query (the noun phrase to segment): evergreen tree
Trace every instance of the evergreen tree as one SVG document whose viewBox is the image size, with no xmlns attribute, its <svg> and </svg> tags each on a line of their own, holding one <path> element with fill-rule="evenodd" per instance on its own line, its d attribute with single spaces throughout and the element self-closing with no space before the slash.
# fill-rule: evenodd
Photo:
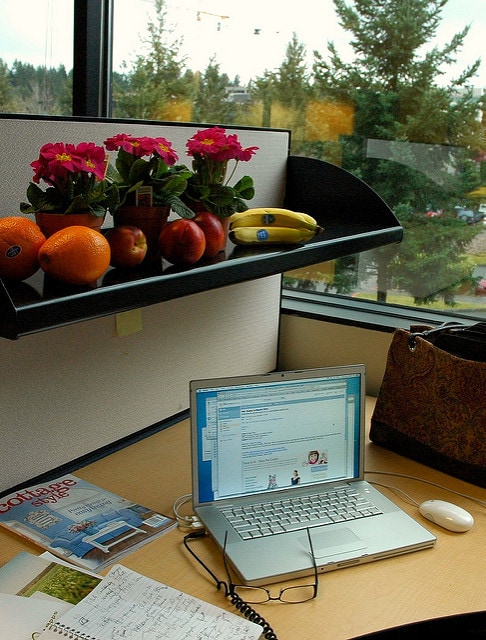
<svg viewBox="0 0 486 640">
<path fill-rule="evenodd" d="M 0 57 L 0 112 L 7 113 L 16 110 L 16 104 L 10 80 L 8 66 Z"/>
<path fill-rule="evenodd" d="M 288 44 L 286 50 L 286 57 L 282 62 L 277 72 L 277 79 L 275 85 L 275 97 L 281 104 L 298 111 L 305 111 L 305 107 L 309 92 L 309 72 L 305 61 L 306 53 L 305 45 L 298 41 L 297 35 L 293 33 L 291 41 Z"/>
<path fill-rule="evenodd" d="M 257 77 L 255 81 L 251 84 L 250 93 L 252 100 L 261 102 L 262 106 L 262 119 L 260 125 L 264 127 L 268 127 L 272 126 L 272 108 L 275 98 L 275 88 L 277 81 L 276 73 L 267 71 L 261 77 Z"/>
<path fill-rule="evenodd" d="M 229 100 L 230 86 L 230 82 L 228 76 L 219 72 L 220 66 L 216 62 L 214 58 L 211 58 L 203 74 L 197 76 L 195 92 L 193 99 L 193 121 L 198 122 L 221 124 L 227 124 L 231 123 L 232 105 Z"/>
<path fill-rule="evenodd" d="M 252 83 L 251 94 L 253 99 L 262 102 L 262 126 L 282 127 L 292 129 L 293 139 L 293 151 L 297 152 L 305 139 L 306 111 L 306 106 L 309 94 L 309 72 L 305 61 L 306 53 L 306 48 L 298 39 L 294 32 L 291 40 L 287 45 L 285 58 L 276 72 L 267 71 Z"/>
<path fill-rule="evenodd" d="M 416 214 L 402 221 L 405 230 L 404 239 L 400 247 L 400 251 L 390 263 L 389 272 L 397 287 L 408 290 L 417 305 L 426 304 L 435 300 L 440 295 L 448 305 L 454 306 L 454 295 L 462 285 L 472 285 L 471 264 L 465 252 L 468 245 L 476 234 L 476 230 L 471 226 L 466 226 L 452 216 L 428 219 Z"/>
<path fill-rule="evenodd" d="M 342 27 L 351 34 L 351 44 L 355 55 L 351 62 L 345 62 L 332 42 L 328 43 L 328 58 L 314 51 L 314 93 L 321 99 L 350 104 L 354 107 L 354 133 L 342 139 L 343 166 L 363 179 L 383 197 L 399 216 L 410 208 L 425 214 L 424 206 L 432 200 L 451 210 L 460 193 L 464 159 L 480 150 L 480 123 L 477 118 L 483 100 L 473 98 L 471 82 L 479 67 L 479 60 L 468 67 L 446 87 L 441 87 L 438 82 L 445 68 L 456 62 L 469 30 L 465 28 L 442 48 L 436 46 L 424 53 L 425 47 L 435 36 L 446 0 L 355 0 L 352 7 L 343 0 L 333 0 Z M 390 283 L 387 269 L 392 260 L 407 264 L 415 259 L 399 245 L 395 252 L 387 248 L 373 252 L 378 268 L 378 299 L 384 301 Z M 462 265 L 456 260 L 456 274 L 453 265 L 439 261 L 433 267 L 448 273 L 452 283 L 460 281 L 464 277 Z M 424 234 L 423 224 L 428 225 L 431 220 L 407 220 L 406 234 Z M 471 232 L 460 226 L 453 231 L 459 236 L 470 238 Z M 410 271 L 408 288 L 411 292 L 416 284 Z M 444 234 L 441 241 L 454 244 L 455 240 Z M 417 263 L 420 255 L 419 244 L 412 241 L 408 245 L 417 247 Z M 457 246 L 462 249 L 467 245 L 459 241 Z M 434 225 L 446 224 L 445 218 Z M 382 140 L 383 144 L 375 144 L 372 140 Z M 458 153 L 458 147 L 465 149 L 464 153 Z"/>
<path fill-rule="evenodd" d="M 143 43 L 149 47 L 146 55 L 137 55 L 132 70 L 127 71 L 126 77 L 120 82 L 114 85 L 115 117 L 127 117 L 141 119 L 163 119 L 167 112 L 172 108 L 173 104 L 183 100 L 190 96 L 191 86 L 184 75 L 185 63 L 184 58 L 180 56 L 181 41 L 177 39 L 171 39 L 172 30 L 168 27 L 165 6 L 165 0 L 154 0 L 156 15 L 155 20 L 148 23 L 148 40 Z M 118 93 L 124 85 L 128 88 L 125 93 Z"/>
<path fill-rule="evenodd" d="M 277 72 L 277 79 L 274 90 L 276 100 L 288 110 L 290 117 L 287 123 L 281 122 L 279 126 L 286 126 L 292 129 L 294 141 L 294 152 L 298 151 L 297 145 L 306 139 L 306 106 L 309 94 L 309 74 L 305 60 L 306 54 L 306 48 L 298 39 L 294 32 L 286 50 L 286 56 Z"/>
<path fill-rule="evenodd" d="M 69 115 L 72 111 L 72 90 L 70 94 L 68 104 L 66 100 L 66 92 L 68 88 L 68 76 L 64 65 L 60 65 L 57 69 L 43 66 L 38 67 L 16 60 L 13 64 L 9 74 L 10 82 L 17 100 L 18 104 L 22 104 L 22 112 L 36 114 Z"/>
</svg>

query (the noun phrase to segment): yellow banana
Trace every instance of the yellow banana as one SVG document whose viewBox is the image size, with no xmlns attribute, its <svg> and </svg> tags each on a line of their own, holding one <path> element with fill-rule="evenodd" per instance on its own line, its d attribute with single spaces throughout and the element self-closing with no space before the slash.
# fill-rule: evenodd
<svg viewBox="0 0 486 640">
<path fill-rule="evenodd" d="M 317 221 L 310 215 L 303 213 L 280 208 L 262 207 L 264 208 L 257 208 L 249 209 L 243 212 L 233 214 L 230 218 L 230 229 L 259 226 L 264 227 L 273 227 L 305 228 L 314 232 L 318 226 Z"/>
<path fill-rule="evenodd" d="M 232 242 L 237 245 L 253 245 L 276 244 L 296 244 L 305 242 L 311 239 L 321 231 L 315 230 L 310 230 L 305 228 L 277 227 L 269 227 L 247 226 L 245 227 L 238 227 L 230 230 L 229 237 Z M 317 228 L 322 231 L 322 227 Z"/>
</svg>

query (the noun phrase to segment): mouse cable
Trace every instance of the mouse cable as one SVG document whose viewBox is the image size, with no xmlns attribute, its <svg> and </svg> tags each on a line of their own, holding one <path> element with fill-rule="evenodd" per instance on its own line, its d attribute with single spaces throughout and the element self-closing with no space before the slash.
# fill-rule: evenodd
<svg viewBox="0 0 486 640">
<path fill-rule="evenodd" d="M 173 506 L 173 512 L 179 526 L 183 530 L 195 530 L 202 529 L 203 526 L 196 515 L 193 513 L 189 515 L 183 515 L 180 513 L 180 509 L 183 505 L 188 503 L 192 501 L 192 494 L 186 494 L 179 497 L 174 501 Z"/>
<path fill-rule="evenodd" d="M 419 503 L 403 490 L 397 487 L 383 483 L 375 481 L 369 480 L 370 484 L 378 486 L 387 488 L 391 490 L 395 493 L 400 494 L 402 498 L 409 502 L 414 506 L 419 507 Z"/>
<path fill-rule="evenodd" d="M 475 502 L 484 507 L 486 507 L 486 501 L 449 488 L 437 483 L 422 478 L 401 473 L 395 472 L 372 470 L 366 470 L 365 473 L 377 474 L 394 476 L 401 477 L 425 483 L 455 494 Z M 398 488 L 397 490 L 406 495 L 408 499 L 418 506 L 418 504 L 407 494 Z M 388 485 L 380 485 L 384 487 Z M 387 488 L 393 489 L 393 487 L 389 487 Z"/>
</svg>

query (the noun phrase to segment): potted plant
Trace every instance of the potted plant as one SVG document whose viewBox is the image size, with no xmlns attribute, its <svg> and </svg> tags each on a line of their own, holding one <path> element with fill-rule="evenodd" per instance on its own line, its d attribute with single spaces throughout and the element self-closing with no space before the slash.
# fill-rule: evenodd
<svg viewBox="0 0 486 640">
<path fill-rule="evenodd" d="M 161 231 L 167 220 L 171 209 L 181 217 L 190 218 L 194 216 L 193 212 L 180 198 L 187 188 L 187 182 L 193 173 L 185 166 L 176 164 L 178 157 L 170 142 L 162 137 L 136 137 L 123 133 L 107 138 L 104 143 L 108 151 L 117 151 L 115 163 L 108 166 L 107 176 L 117 188 L 119 200 L 113 212 L 115 226 L 130 224 L 137 226 L 146 234 L 149 250 L 149 257 L 157 252 L 157 242 Z"/>
<path fill-rule="evenodd" d="M 258 147 L 243 148 L 236 134 L 227 134 L 224 128 L 215 126 L 204 130 L 199 131 L 186 142 L 187 153 L 192 159 L 193 174 L 189 179 L 185 195 L 187 203 L 196 209 L 202 208 L 216 215 L 222 220 L 227 219 L 234 213 L 244 211 L 249 208 L 244 201 L 253 198 L 255 193 L 253 179 L 249 176 L 244 176 L 232 186 L 229 184 L 240 161 L 249 161 L 258 149 Z M 227 175 L 230 160 L 234 162 L 231 172 Z"/>
<path fill-rule="evenodd" d="M 76 145 L 68 142 L 47 143 L 41 147 L 38 159 L 30 163 L 35 173 L 27 189 L 27 202 L 20 203 L 20 209 L 23 214 L 35 214 L 36 221 L 47 237 L 63 226 L 81 224 L 98 229 L 102 226 L 107 210 L 117 205 L 118 197 L 116 190 L 105 175 L 106 167 L 106 150 L 92 142 L 82 142 Z M 44 189 L 39 186 L 42 180 L 48 186 Z"/>
</svg>

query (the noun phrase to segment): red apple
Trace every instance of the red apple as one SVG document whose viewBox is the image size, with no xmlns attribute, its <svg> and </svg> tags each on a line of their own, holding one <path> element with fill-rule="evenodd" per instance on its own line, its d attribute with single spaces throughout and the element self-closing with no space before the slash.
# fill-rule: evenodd
<svg viewBox="0 0 486 640">
<path fill-rule="evenodd" d="M 147 251 L 147 243 L 145 234 L 137 227 L 132 225 L 121 225 L 108 230 L 105 235 L 111 249 L 111 257 L 110 264 L 115 267 L 122 268 L 130 268 L 139 265 L 145 258 Z"/>
<path fill-rule="evenodd" d="M 200 226 L 193 221 L 193 219 L 180 218 L 167 223 L 160 233 L 158 245 L 161 254 L 163 258 L 176 265 L 189 265 L 198 261 L 204 254 L 206 247 L 206 238 L 204 233 Z"/>
<path fill-rule="evenodd" d="M 225 235 L 221 221 L 217 216 L 210 212 L 206 211 L 203 211 L 196 214 L 192 220 L 198 224 L 204 232 L 206 240 L 206 248 L 204 254 L 207 257 L 215 257 L 224 247 Z"/>
</svg>

